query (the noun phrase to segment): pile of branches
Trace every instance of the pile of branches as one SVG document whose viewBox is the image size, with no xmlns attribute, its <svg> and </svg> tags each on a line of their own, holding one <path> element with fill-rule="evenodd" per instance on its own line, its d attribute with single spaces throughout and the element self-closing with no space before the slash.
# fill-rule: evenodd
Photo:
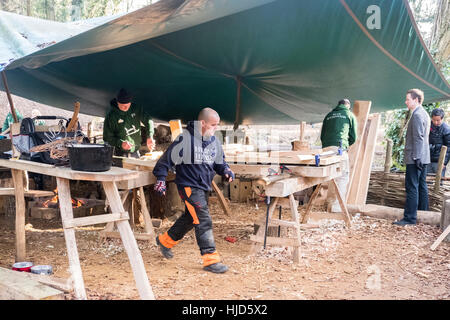
<svg viewBox="0 0 450 320">
<path fill-rule="evenodd" d="M 379 204 L 392 207 L 400 208 L 404 208 L 406 199 L 405 182 L 405 173 L 385 173 L 382 171 L 372 171 L 371 173 L 366 204 Z M 450 192 L 450 183 L 446 180 L 441 181 L 442 184 L 437 192 L 434 191 L 435 180 L 434 176 L 427 176 L 427 182 L 429 198 L 429 211 L 439 211 L 440 213 L 443 204 L 444 194 Z"/>
<path fill-rule="evenodd" d="M 62 138 L 43 145 L 35 146 L 30 149 L 31 152 L 49 152 L 52 159 L 67 161 L 69 158 L 68 151 L 68 147 L 73 144 L 77 144 L 82 143 L 83 137 L 65 137 L 67 138 Z"/>
</svg>

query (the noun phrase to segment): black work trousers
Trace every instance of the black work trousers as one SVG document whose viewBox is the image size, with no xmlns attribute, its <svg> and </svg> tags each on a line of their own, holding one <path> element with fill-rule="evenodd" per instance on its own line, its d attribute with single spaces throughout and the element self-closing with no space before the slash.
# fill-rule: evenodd
<svg viewBox="0 0 450 320">
<path fill-rule="evenodd" d="M 181 240 L 188 231 L 195 227 L 195 234 L 201 255 L 210 254 L 216 251 L 215 241 L 213 236 L 212 221 L 208 207 L 208 191 L 191 187 L 177 187 L 181 198 L 185 204 L 185 212 L 173 225 L 168 231 L 168 235 L 175 241 Z"/>
</svg>

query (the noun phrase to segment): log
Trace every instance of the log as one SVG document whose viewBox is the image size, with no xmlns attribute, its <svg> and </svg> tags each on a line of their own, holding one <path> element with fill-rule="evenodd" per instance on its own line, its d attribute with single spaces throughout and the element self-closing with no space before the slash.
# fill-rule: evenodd
<svg viewBox="0 0 450 320">
<path fill-rule="evenodd" d="M 350 214 L 354 214 L 359 213 L 362 215 L 369 216 L 375 218 L 391 220 L 401 220 L 404 216 L 404 209 L 371 204 L 361 205 L 353 205 L 347 204 L 347 208 Z M 440 222 L 440 212 L 430 211 L 422 211 L 418 210 L 417 213 L 417 222 L 434 226 L 439 226 Z"/>
</svg>

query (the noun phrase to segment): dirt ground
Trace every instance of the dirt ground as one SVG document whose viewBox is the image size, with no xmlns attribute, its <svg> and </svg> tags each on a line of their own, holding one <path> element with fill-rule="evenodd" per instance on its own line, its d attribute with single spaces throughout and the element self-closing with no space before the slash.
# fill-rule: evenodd
<svg viewBox="0 0 450 320">
<path fill-rule="evenodd" d="M 255 222 L 265 214 L 265 205 L 231 203 L 232 216 L 226 216 L 212 197 L 210 205 L 214 223 L 214 232 L 218 251 L 230 269 L 226 274 L 212 274 L 202 270 L 201 257 L 192 231 L 173 249 L 175 256 L 172 260 L 163 259 L 155 245 L 145 241 L 138 241 L 151 285 L 157 300 L 183 300 L 187 299 L 204 300 L 216 299 L 221 300 L 264 300 L 371 299 L 441 299 L 450 300 L 450 243 L 444 242 L 433 252 L 429 248 L 441 232 L 438 227 L 421 224 L 402 228 L 392 225 L 392 221 L 376 219 L 355 214 L 352 229 L 347 229 L 341 219 L 310 220 L 318 228 L 302 230 L 301 260 L 299 264 L 292 264 L 290 247 L 269 247 L 253 256 L 249 254 L 252 243 L 248 238 L 253 232 Z M 100 241 L 99 232 L 102 226 L 86 228 L 77 228 L 76 235 L 79 253 L 88 299 L 95 300 L 120 300 L 139 299 L 129 261 L 119 239 Z M 28 261 L 38 264 L 52 264 L 55 277 L 69 278 L 68 261 L 62 227 L 59 221 L 27 218 L 26 236 Z M 15 248 L 14 220 L 0 215 L 0 267 L 10 268 L 14 262 Z M 164 232 L 171 226 L 172 222 L 166 219 L 157 232 Z M 238 239 L 234 243 L 227 241 L 226 236 Z M 65 299 L 74 299 L 73 293 L 67 293 Z M 286 220 L 290 214 L 287 210 L 282 213 Z M 316 207 L 315 217 L 320 215 Z"/>
</svg>

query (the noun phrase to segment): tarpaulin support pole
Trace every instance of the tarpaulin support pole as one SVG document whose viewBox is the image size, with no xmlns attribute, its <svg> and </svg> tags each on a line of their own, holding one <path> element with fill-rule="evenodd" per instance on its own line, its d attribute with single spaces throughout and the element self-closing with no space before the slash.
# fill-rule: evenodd
<svg viewBox="0 0 450 320">
<path fill-rule="evenodd" d="M 4 70 L 0 73 L 2 74 L 2 78 L 5 89 L 10 106 L 12 115 L 15 123 L 18 123 L 19 121 L 16 114 L 12 98 L 8 87 L 6 75 Z"/>
<path fill-rule="evenodd" d="M 236 110 L 235 115 L 236 113 L 235 120 L 233 130 L 235 130 L 239 127 L 240 121 L 241 103 L 241 78 L 240 76 L 236 76 L 237 88 L 236 106 Z"/>
</svg>

